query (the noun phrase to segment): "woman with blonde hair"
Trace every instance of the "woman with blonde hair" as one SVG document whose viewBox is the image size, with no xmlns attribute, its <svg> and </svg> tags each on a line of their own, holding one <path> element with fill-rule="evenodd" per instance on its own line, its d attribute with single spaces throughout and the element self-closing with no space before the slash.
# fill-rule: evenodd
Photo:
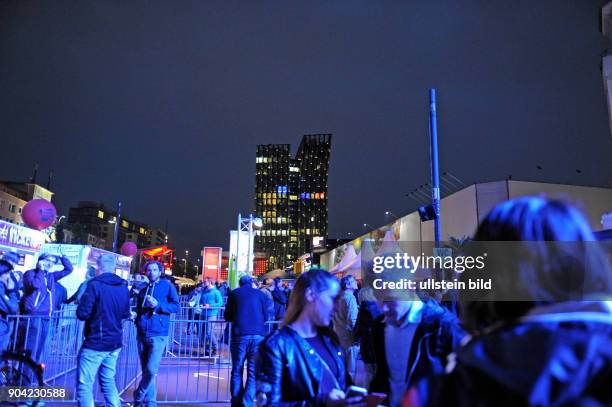
<svg viewBox="0 0 612 407">
<path fill-rule="evenodd" d="M 279 329 L 265 339 L 261 346 L 257 367 L 258 405 L 309 406 L 366 406 L 361 397 L 347 398 L 344 390 L 349 383 L 343 354 L 332 331 L 329 327 L 334 315 L 335 303 L 340 294 L 340 286 L 338 280 L 328 272 L 320 269 L 313 269 L 300 275 L 291 294 L 284 318 Z"/>
</svg>

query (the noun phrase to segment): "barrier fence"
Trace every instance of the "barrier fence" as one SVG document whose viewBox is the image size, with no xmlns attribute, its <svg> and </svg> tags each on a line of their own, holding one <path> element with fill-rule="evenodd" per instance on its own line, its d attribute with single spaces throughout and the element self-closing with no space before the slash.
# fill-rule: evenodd
<svg viewBox="0 0 612 407">
<path fill-rule="evenodd" d="M 223 320 L 224 308 L 204 308 L 200 314 L 193 313 L 193 308 L 181 302 L 180 312 L 171 317 L 170 328 L 166 350 L 162 358 L 157 378 L 157 397 L 159 403 L 173 403 L 230 402 L 230 393 L 231 356 L 230 352 L 231 334 L 231 324 Z M 83 340 L 84 323 L 76 318 L 76 306 L 68 306 L 48 317 L 15 315 L 8 318 L 12 330 L 9 345 L 9 351 L 30 350 L 32 359 L 45 365 L 43 377 L 46 386 L 59 387 L 67 389 L 67 396 L 63 402 L 76 402 L 77 359 Z M 131 402 L 141 374 L 138 352 L 136 327 L 133 321 L 127 319 L 123 324 L 123 343 L 116 370 L 116 384 L 123 402 Z M 94 395 L 96 402 L 103 402 L 104 398 L 96 381 Z M 277 328 L 278 321 L 266 322 L 268 333 Z"/>
</svg>

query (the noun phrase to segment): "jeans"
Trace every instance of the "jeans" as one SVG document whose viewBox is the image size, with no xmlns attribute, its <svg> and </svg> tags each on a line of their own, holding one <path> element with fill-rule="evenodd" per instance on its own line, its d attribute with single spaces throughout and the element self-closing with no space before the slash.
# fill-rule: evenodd
<svg viewBox="0 0 612 407">
<path fill-rule="evenodd" d="M 356 377 L 356 373 L 357 357 L 359 353 L 359 345 L 352 345 L 346 349 L 345 354 L 345 358 L 346 368 L 349 375 L 352 381 L 355 382 Z"/>
<path fill-rule="evenodd" d="M 230 347 L 232 364 L 230 388 L 231 394 L 231 402 L 232 406 L 252 406 L 256 391 L 255 372 L 255 360 L 259 346 L 264 337 L 259 335 L 246 335 L 242 336 L 233 336 Z M 243 387 L 243 369 L 245 361 L 247 361 L 247 376 L 246 385 Z"/>
<path fill-rule="evenodd" d="M 116 365 L 121 348 L 111 351 L 98 351 L 81 347 L 77 363 L 78 368 L 77 383 L 77 395 L 79 407 L 94 407 L 93 386 L 97 375 L 99 376 L 100 386 L 106 402 L 106 407 L 121 407 L 120 400 L 115 381 Z"/>
<path fill-rule="evenodd" d="M 161 360 L 167 343 L 168 336 L 156 336 L 147 338 L 143 337 L 138 337 L 138 349 L 141 365 L 142 377 L 138 387 L 134 393 L 134 403 L 136 407 L 141 406 L 144 404 L 151 407 L 157 406 L 156 393 L 156 378 Z"/>
<path fill-rule="evenodd" d="M 206 320 L 204 314 L 200 317 L 203 323 L 199 326 L 200 332 L 200 348 L 204 348 L 205 352 L 209 352 L 216 353 L 218 346 L 218 338 L 217 334 L 219 323 L 216 316 L 209 316 Z"/>
</svg>

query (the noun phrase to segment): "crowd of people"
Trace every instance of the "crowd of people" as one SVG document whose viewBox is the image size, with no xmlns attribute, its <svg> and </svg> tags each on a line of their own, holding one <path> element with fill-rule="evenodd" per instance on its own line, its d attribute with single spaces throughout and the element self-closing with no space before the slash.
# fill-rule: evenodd
<svg viewBox="0 0 612 407">
<path fill-rule="evenodd" d="M 339 279 L 323 269 L 310 269 L 293 282 L 270 278 L 258 283 L 250 276 L 242 276 L 236 290 L 206 277 L 190 294 L 187 333 L 198 334 L 198 344 L 210 357 L 220 352 L 220 330 L 231 329 L 229 345 L 232 365 L 230 387 L 232 406 L 320 406 L 363 406 L 375 403 L 394 407 L 519 405 L 540 406 L 611 406 L 612 394 L 607 388 L 612 376 L 612 310 L 609 302 L 612 291 L 612 269 L 583 216 L 568 203 L 540 198 L 519 198 L 498 205 L 479 225 L 473 240 L 484 242 L 572 242 L 570 251 L 551 245 L 525 245 L 525 258 L 512 259 L 490 275 L 494 284 L 507 284 L 509 277 L 524 296 L 520 301 L 495 300 L 495 291 L 487 301 L 459 297 L 459 306 L 449 306 L 435 297 L 395 290 L 376 290 L 348 275 Z M 135 321 L 142 376 L 134 396 L 135 406 L 156 406 L 156 377 L 168 340 L 172 314 L 181 311 L 176 286 L 162 277 L 163 265 L 153 260 L 144 265 L 148 282 L 129 288 L 126 281 L 115 275 L 115 257 L 104 254 L 75 295 L 60 302 L 78 302 L 77 317 L 85 322 L 84 341 L 78 356 L 78 405 L 93 407 L 93 383 L 98 376 L 107 406 L 121 405 L 115 384 L 116 367 L 122 345 L 123 320 Z M 13 328 L 33 359 L 40 361 L 49 331 L 49 317 L 57 305 L 56 282 L 72 272 L 72 266 L 65 256 L 40 255 L 36 267 L 22 276 L 15 272 L 9 255 L 0 261 L 0 346 L 5 350 Z M 18 313 L 39 317 L 23 323 L 15 327 L 8 323 L 6 316 Z M 363 364 L 362 374 L 357 369 L 359 358 Z M 566 265 L 568 256 L 572 258 L 571 268 Z M 272 332 L 266 324 L 274 320 Z"/>
<path fill-rule="evenodd" d="M 65 291 L 58 281 L 73 272 L 73 266 L 67 257 L 44 253 L 39 256 L 35 268 L 22 274 L 14 269 L 19 262 L 19 256 L 14 253 L 5 253 L 0 260 L 0 351 L 8 350 L 11 340 L 16 343 L 11 347 L 25 350 L 35 362 L 41 363 L 51 327 L 51 316 L 54 311 L 60 308 L 62 304 L 74 301 L 76 297 L 66 298 Z M 15 324 L 7 319 L 9 315 L 20 315 L 19 323 Z"/>
<path fill-rule="evenodd" d="M 448 307 L 429 296 L 407 298 L 406 294 L 362 288 L 354 299 L 355 285 L 352 277 L 337 279 L 326 271 L 314 269 L 302 274 L 297 280 L 279 329 L 264 338 L 260 336 L 253 369 L 249 368 L 246 388 L 232 386 L 234 405 L 292 405 L 363 406 L 373 403 L 391 406 L 612 406 L 609 384 L 612 380 L 612 269 L 605 253 L 597 243 L 583 215 L 569 204 L 560 201 L 529 197 L 511 200 L 497 206 L 479 225 L 473 240 L 483 242 L 522 242 L 522 257 L 509 258 L 500 267 L 489 271 L 494 287 L 509 284 L 523 296 L 512 302 L 493 289 L 485 300 L 459 296 L 459 307 Z M 368 394 L 350 386 L 355 380 L 353 367 L 358 344 L 365 369 L 365 384 Z M 252 374 L 257 384 L 249 383 Z"/>
</svg>

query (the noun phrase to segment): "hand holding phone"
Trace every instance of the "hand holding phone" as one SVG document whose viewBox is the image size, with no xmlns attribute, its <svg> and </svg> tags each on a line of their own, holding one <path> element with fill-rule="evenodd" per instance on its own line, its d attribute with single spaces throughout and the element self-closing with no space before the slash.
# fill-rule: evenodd
<svg viewBox="0 0 612 407">
<path fill-rule="evenodd" d="M 368 394 L 367 389 L 358 386 L 352 385 L 347 389 L 346 394 L 346 398 L 351 398 L 360 396 L 364 397 Z"/>
<path fill-rule="evenodd" d="M 355 386 L 351 386 L 347 389 L 346 396 L 347 399 L 353 399 L 361 396 L 361 401 L 368 407 L 376 407 L 380 405 L 387 397 L 387 395 L 383 393 L 368 393 L 366 389 L 361 387 Z"/>
</svg>

